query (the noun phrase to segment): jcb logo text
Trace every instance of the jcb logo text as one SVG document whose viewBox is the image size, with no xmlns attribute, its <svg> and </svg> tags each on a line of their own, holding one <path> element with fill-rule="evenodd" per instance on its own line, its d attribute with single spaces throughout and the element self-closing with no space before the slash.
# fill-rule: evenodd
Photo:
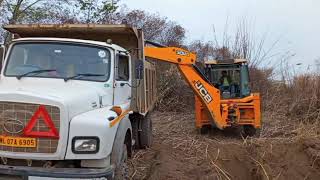
<svg viewBox="0 0 320 180">
<path fill-rule="evenodd" d="M 201 96 L 203 97 L 207 104 L 209 103 L 213 100 L 209 93 L 208 92 L 204 87 L 202 83 L 199 81 L 198 80 L 195 84 L 196 89 L 200 92 Z"/>
</svg>

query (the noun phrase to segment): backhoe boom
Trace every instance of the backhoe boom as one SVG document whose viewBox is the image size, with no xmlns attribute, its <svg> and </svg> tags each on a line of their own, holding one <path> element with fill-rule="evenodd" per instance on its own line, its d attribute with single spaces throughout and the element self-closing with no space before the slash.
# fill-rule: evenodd
<svg viewBox="0 0 320 180">
<path fill-rule="evenodd" d="M 196 70 L 194 66 L 196 59 L 196 55 L 193 53 L 180 48 L 168 47 L 164 48 L 152 47 L 145 47 L 144 52 L 146 57 L 175 64 L 176 64 L 181 73 L 184 77 L 193 91 L 205 106 L 212 118 L 216 127 L 223 129 L 228 126 L 226 121 L 227 117 L 222 117 L 227 115 L 227 113 L 221 113 L 221 107 L 223 111 L 227 111 L 228 106 L 221 106 L 220 97 L 220 91 L 205 80 L 205 78 Z"/>
</svg>

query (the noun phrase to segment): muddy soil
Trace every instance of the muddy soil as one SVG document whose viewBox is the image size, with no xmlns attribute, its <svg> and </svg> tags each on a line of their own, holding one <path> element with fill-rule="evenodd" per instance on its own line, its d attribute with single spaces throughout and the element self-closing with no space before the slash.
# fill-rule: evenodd
<svg viewBox="0 0 320 180">
<path fill-rule="evenodd" d="M 197 179 L 202 180 L 228 179 L 251 180 L 269 180 L 273 179 L 280 180 L 284 179 L 297 180 L 303 179 L 320 180 L 320 140 L 309 138 L 294 139 L 270 138 L 251 138 L 245 139 L 240 136 L 238 129 L 232 129 L 224 131 L 220 131 L 216 129 L 211 129 L 209 133 L 205 135 L 201 135 L 194 127 L 194 116 L 193 112 L 181 113 L 157 112 L 152 112 L 154 141 L 153 146 L 148 149 L 136 151 L 129 162 L 131 179 L 143 179 L 147 180 L 170 179 Z"/>
</svg>

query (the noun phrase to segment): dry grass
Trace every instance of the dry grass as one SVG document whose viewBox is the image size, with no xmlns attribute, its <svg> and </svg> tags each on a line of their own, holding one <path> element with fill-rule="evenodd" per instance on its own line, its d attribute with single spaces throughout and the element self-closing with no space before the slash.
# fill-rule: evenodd
<svg viewBox="0 0 320 180">
<path fill-rule="evenodd" d="M 282 170 L 283 163 L 290 164 L 286 158 L 278 162 L 280 155 L 293 147 L 300 147 L 304 144 L 305 140 L 314 139 L 318 139 L 320 135 L 302 133 L 304 129 L 295 129 L 297 135 L 254 138 L 246 138 L 242 139 L 238 132 L 234 130 L 221 131 L 214 128 L 208 135 L 203 135 L 197 132 L 194 126 L 194 112 L 155 112 L 152 116 L 154 124 L 154 136 L 156 140 L 152 148 L 138 151 L 133 158 L 131 168 L 133 169 L 131 175 L 132 179 L 171 179 L 189 179 L 193 176 L 181 176 L 188 173 L 191 167 L 196 168 L 199 174 L 195 176 L 201 179 L 217 179 L 221 180 L 230 179 L 283 179 L 287 173 Z M 305 162 L 311 165 L 307 168 L 315 169 L 318 167 L 320 156 L 314 148 L 310 150 L 310 159 Z M 177 167 L 175 165 L 180 162 L 178 172 L 174 171 Z M 302 156 L 293 150 L 292 155 Z M 313 147 L 315 143 L 311 142 L 308 146 Z M 167 158 L 172 156 L 174 159 Z M 184 170 L 181 170 L 182 166 Z"/>
<path fill-rule="evenodd" d="M 288 138 L 298 136 L 318 136 L 320 133 L 320 76 L 315 74 L 303 75 L 281 78 L 284 80 L 276 80 L 273 78 L 274 74 L 272 69 L 261 70 L 263 69 L 251 68 L 252 86 L 253 92 L 260 92 L 262 99 L 263 128 L 261 133 L 261 137 L 284 138 Z M 159 77 L 158 84 L 159 100 L 157 103 L 157 109 L 163 112 L 183 112 L 192 111 L 194 107 L 194 94 L 184 81 L 175 66 L 168 66 L 168 70 L 162 70 L 158 73 Z"/>
<path fill-rule="evenodd" d="M 233 42 L 225 41 L 219 47 L 217 41 L 212 44 L 198 42 L 190 47 L 200 53 L 199 57 L 204 58 L 218 52 L 223 57 L 248 58 L 250 62 L 251 87 L 254 92 L 260 92 L 262 97 L 263 125 L 260 138 L 241 138 L 238 132 L 233 130 L 227 131 L 214 130 L 208 135 L 202 135 L 196 132 L 194 125 L 194 115 L 193 111 L 194 105 L 194 94 L 187 86 L 176 67 L 171 65 L 157 64 L 159 102 L 158 100 L 157 107 L 158 112 L 154 115 L 155 121 L 154 135 L 157 140 L 153 148 L 138 152 L 134 158 L 132 179 L 171 179 L 177 175 L 177 179 L 193 179 L 194 177 L 179 176 L 181 172 L 175 172 L 174 176 L 167 175 L 167 171 L 155 173 L 156 170 L 161 169 L 181 161 L 184 169 L 183 174 L 188 174 L 188 164 L 196 164 L 193 168 L 197 168 L 203 174 L 198 174 L 204 179 L 286 179 L 290 177 L 299 176 L 294 172 L 301 171 L 309 172 L 306 174 L 302 174 L 303 178 L 310 179 L 317 176 L 317 163 L 320 168 L 320 145 L 314 145 L 318 142 L 312 142 L 307 146 L 305 142 L 311 139 L 319 140 L 320 134 L 320 76 L 315 74 L 294 74 L 290 68 L 282 68 L 274 67 L 262 68 L 263 61 L 271 61 L 267 58 L 273 57 L 272 50 L 276 43 L 270 48 L 264 49 L 265 36 L 259 43 L 252 42 L 253 38 L 244 24 L 241 24 Z M 175 161 L 164 160 L 163 156 L 173 156 Z M 289 53 L 280 59 L 286 63 L 288 59 Z M 298 164 L 293 160 L 296 156 L 300 158 Z M 289 167 L 289 170 L 284 168 L 283 164 Z M 151 165 L 146 163 L 152 159 Z M 231 39 L 226 34 L 226 39 Z"/>
<path fill-rule="evenodd" d="M 157 110 L 165 112 L 165 111 L 184 112 L 187 110 L 192 110 L 194 106 L 193 101 L 194 95 L 192 91 L 188 86 L 181 75 L 177 67 L 173 65 L 166 63 L 157 62 L 157 84 L 158 100 L 156 104 Z"/>
<path fill-rule="evenodd" d="M 290 81 L 269 81 L 270 86 L 263 91 L 262 93 L 264 121 L 263 137 L 283 137 L 306 136 L 315 136 L 319 135 L 320 121 L 320 76 L 316 75 L 301 75 L 291 78 Z"/>
</svg>

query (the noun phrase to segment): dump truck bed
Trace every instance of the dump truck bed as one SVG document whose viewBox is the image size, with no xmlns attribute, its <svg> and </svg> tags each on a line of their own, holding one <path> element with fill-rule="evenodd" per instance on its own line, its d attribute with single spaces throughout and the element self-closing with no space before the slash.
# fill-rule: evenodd
<svg viewBox="0 0 320 180">
<path fill-rule="evenodd" d="M 35 24 L 31 25 L 8 25 L 3 28 L 18 37 L 43 37 L 66 38 L 100 41 L 105 43 L 109 39 L 111 39 L 113 44 L 116 44 L 130 51 L 132 59 L 133 85 L 140 85 L 136 88 L 132 88 L 131 108 L 134 112 L 138 112 L 144 114 L 153 108 L 156 100 L 156 78 L 155 63 L 147 60 L 143 54 L 144 42 L 143 31 L 126 25 L 121 25 L 75 24 L 66 24 L 60 25 L 46 24 L 48 25 L 40 24 Z M 143 79 L 139 80 L 136 79 L 136 68 L 139 64 L 143 64 L 144 70 Z"/>
</svg>

